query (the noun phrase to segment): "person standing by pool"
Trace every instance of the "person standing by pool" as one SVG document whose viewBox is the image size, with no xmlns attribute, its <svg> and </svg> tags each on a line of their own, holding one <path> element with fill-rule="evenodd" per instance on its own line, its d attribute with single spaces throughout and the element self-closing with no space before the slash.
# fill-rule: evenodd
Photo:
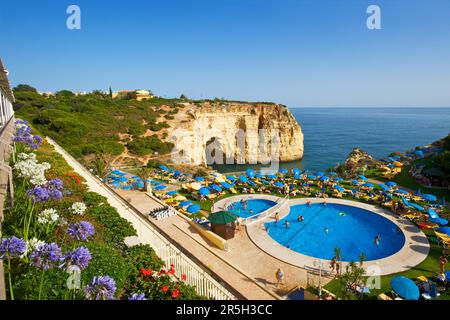
<svg viewBox="0 0 450 320">
<path fill-rule="evenodd" d="M 279 221 L 279 214 L 277 211 L 275 214 L 275 223 L 276 225 Z"/>
<path fill-rule="evenodd" d="M 446 258 L 443 253 L 440 257 L 439 262 L 440 273 L 443 274 L 445 273 L 445 267 L 448 262 L 447 258 Z"/>
<path fill-rule="evenodd" d="M 276 287 L 278 287 L 280 283 L 283 284 L 284 282 L 284 272 L 280 269 L 282 268 L 278 268 L 278 270 L 276 272 L 276 276 L 277 282 Z"/>
<path fill-rule="evenodd" d="M 312 205 L 311 201 L 307 201 L 307 204 L 310 208 Z"/>
<path fill-rule="evenodd" d="M 336 256 L 335 256 L 331 259 L 330 264 L 331 273 L 332 272 L 334 272 L 336 267 Z"/>
</svg>

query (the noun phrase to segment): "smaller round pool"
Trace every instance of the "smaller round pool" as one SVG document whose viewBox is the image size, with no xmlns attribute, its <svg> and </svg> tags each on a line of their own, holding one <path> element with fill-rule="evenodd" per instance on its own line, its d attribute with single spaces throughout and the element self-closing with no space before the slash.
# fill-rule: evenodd
<svg viewBox="0 0 450 320">
<path fill-rule="evenodd" d="M 247 218 L 259 214 L 276 205 L 276 202 L 270 200 L 262 199 L 242 199 L 231 204 L 227 206 L 226 210 L 231 212 L 243 218 Z"/>
</svg>

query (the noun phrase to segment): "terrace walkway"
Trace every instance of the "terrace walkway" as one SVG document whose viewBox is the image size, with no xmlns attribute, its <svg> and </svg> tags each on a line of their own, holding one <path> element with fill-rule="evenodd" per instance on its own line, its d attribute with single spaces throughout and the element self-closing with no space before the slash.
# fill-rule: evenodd
<svg viewBox="0 0 450 320">
<path fill-rule="evenodd" d="M 174 241 L 177 245 L 187 251 L 230 287 L 239 292 L 242 298 L 256 300 L 276 299 L 298 286 L 306 286 L 307 274 L 306 270 L 285 263 L 271 256 L 258 248 L 249 238 L 245 230 L 239 231 L 234 239 L 229 240 L 230 252 L 225 252 L 216 248 L 200 236 L 183 217 L 176 215 L 159 221 L 152 219 L 150 224 L 155 226 Z M 87 173 L 85 169 L 81 164 L 65 153 L 66 152 L 49 138 L 50 143 L 54 145 L 57 152 L 61 154 L 73 169 L 86 180 L 88 186 L 91 190 L 107 197 L 110 204 L 117 209 L 120 215 L 135 224 L 136 217 L 132 216 L 130 208 L 126 208 L 123 204 L 110 194 L 110 190 L 91 175 Z M 136 191 L 121 191 L 116 192 L 123 198 L 130 202 L 133 207 L 145 214 L 153 208 L 160 207 L 159 203 L 142 192 Z M 275 283 L 275 271 L 280 267 L 285 273 L 286 283 L 276 288 Z M 139 239 L 145 243 L 147 230 L 142 222 L 138 231 Z"/>
</svg>

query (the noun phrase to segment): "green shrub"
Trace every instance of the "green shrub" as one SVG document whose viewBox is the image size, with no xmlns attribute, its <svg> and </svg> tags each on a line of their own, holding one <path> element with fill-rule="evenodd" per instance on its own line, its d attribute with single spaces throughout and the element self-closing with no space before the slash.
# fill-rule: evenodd
<svg viewBox="0 0 450 320">
<path fill-rule="evenodd" d="M 130 152 L 136 155 L 146 155 L 150 154 L 154 152 L 158 152 L 160 154 L 165 154 L 171 152 L 174 146 L 174 144 L 161 141 L 158 137 L 154 136 L 147 137 L 137 138 L 127 144 L 127 147 Z"/>
<path fill-rule="evenodd" d="M 137 232 L 129 221 L 121 217 L 115 208 L 110 206 L 109 204 L 104 204 L 100 205 L 96 205 L 87 209 L 85 215 L 93 218 L 100 224 L 104 227 L 103 232 L 103 238 L 105 242 L 110 244 L 116 247 L 123 247 L 123 242 L 126 237 L 133 236 L 137 235 Z"/>
</svg>

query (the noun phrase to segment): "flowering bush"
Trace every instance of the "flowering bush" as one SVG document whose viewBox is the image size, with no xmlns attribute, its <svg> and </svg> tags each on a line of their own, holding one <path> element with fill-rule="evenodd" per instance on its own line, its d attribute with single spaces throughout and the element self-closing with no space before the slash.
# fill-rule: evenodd
<svg viewBox="0 0 450 320">
<path fill-rule="evenodd" d="M 72 266 L 76 266 L 77 267 L 81 270 L 83 270 L 87 268 L 92 257 L 90 251 L 85 247 L 80 247 L 74 250 L 75 251 L 65 253 L 62 259 L 64 263 L 59 267 L 63 267 L 68 268 Z"/>
<path fill-rule="evenodd" d="M 57 223 L 60 217 L 59 216 L 59 215 L 55 209 L 45 209 L 38 215 L 37 219 L 38 223 L 45 225 Z"/>
<path fill-rule="evenodd" d="M 27 147 L 31 149 L 37 149 L 42 143 L 42 139 L 40 136 L 34 135 L 31 134 L 32 130 L 27 121 L 26 121 L 19 119 L 15 121 L 15 131 L 13 137 L 13 141 L 15 142 L 22 143 Z"/>
<path fill-rule="evenodd" d="M 74 214 L 79 215 L 83 215 L 86 209 L 86 205 L 82 202 L 74 202 L 71 208 L 71 212 Z"/>
<path fill-rule="evenodd" d="M 88 239 L 94 235 L 94 228 L 92 224 L 86 221 L 81 221 L 81 222 L 74 224 L 70 224 L 67 229 L 67 232 L 70 237 L 74 240 L 79 241 L 88 241 Z"/>
<path fill-rule="evenodd" d="M 19 161 L 14 165 L 14 170 L 18 171 L 18 176 L 22 178 L 29 179 L 30 183 L 36 186 L 41 186 L 46 184 L 47 180 L 45 176 L 45 172 L 51 168 L 50 164 L 45 162 L 40 164 L 36 159 L 36 155 L 33 153 L 28 154 L 24 153 L 20 153 L 18 156 Z"/>
</svg>

